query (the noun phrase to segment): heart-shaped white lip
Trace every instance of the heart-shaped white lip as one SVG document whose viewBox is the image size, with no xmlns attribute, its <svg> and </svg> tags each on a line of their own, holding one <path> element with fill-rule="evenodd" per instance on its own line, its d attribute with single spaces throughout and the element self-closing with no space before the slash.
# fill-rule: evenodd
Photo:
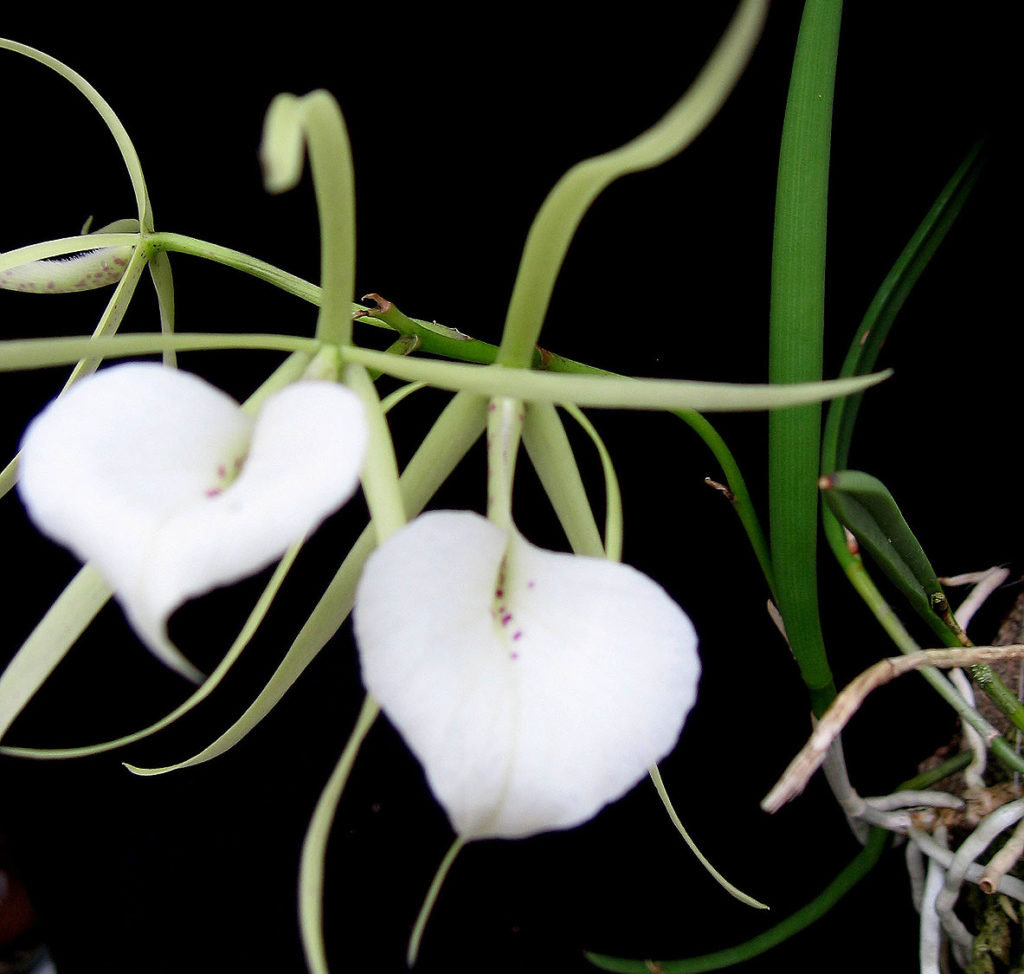
<svg viewBox="0 0 1024 974">
<path fill-rule="evenodd" d="M 194 680 L 201 676 L 171 643 L 166 634 L 167 617 L 186 600 L 259 571 L 312 531 L 355 492 L 366 449 L 367 429 L 362 405 L 352 392 L 332 382 L 300 381 L 269 397 L 254 420 L 233 399 L 195 375 L 148 363 L 129 363 L 105 369 L 78 382 L 34 419 L 22 438 L 19 489 L 25 508 L 40 531 L 97 567 L 112 588 L 138 635 L 159 658 Z"/>
<path fill-rule="evenodd" d="M 368 560 L 356 594 L 354 622 L 365 685 L 422 763 L 431 787 L 458 833 L 466 838 L 517 837 L 579 825 L 633 787 L 649 768 L 673 749 L 695 697 L 700 670 L 696 634 L 687 616 L 657 583 L 630 567 L 604 560 L 546 551 L 470 512 L 437 511 L 421 516 L 386 541 Z"/>
</svg>

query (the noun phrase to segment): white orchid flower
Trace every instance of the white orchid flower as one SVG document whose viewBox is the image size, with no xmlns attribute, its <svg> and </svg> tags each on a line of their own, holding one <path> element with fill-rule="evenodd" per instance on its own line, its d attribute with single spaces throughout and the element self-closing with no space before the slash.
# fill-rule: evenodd
<svg viewBox="0 0 1024 974">
<path fill-rule="evenodd" d="M 602 559 L 545 551 L 472 512 L 437 511 L 423 515 L 390 537 L 368 560 L 357 591 L 354 622 L 365 685 L 422 763 L 431 787 L 461 838 L 518 837 L 580 825 L 633 787 L 675 744 L 695 697 L 700 670 L 696 635 L 688 617 L 657 583 L 630 567 Z"/>
<path fill-rule="evenodd" d="M 19 490 L 30 517 L 43 533 L 71 550 L 80 560 L 92 562 L 110 585 L 140 639 L 164 662 L 195 680 L 201 676 L 169 640 L 166 629 L 167 617 L 186 600 L 260 571 L 313 530 L 355 492 L 366 448 L 367 430 L 362 404 L 350 390 L 330 381 L 300 381 L 267 398 L 255 419 L 224 393 L 194 375 L 148 363 L 130 363 L 105 369 L 76 383 L 32 421 L 23 438 Z"/>
</svg>

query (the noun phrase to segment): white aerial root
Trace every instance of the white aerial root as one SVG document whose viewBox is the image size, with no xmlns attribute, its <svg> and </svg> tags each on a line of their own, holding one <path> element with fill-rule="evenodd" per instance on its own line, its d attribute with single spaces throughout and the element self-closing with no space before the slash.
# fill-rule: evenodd
<svg viewBox="0 0 1024 974">
<path fill-rule="evenodd" d="M 984 818 L 977 827 L 963 842 L 955 853 L 947 870 L 943 888 L 936 898 L 935 907 L 943 927 L 954 941 L 969 951 L 974 938 L 953 911 L 962 885 L 971 867 L 997 835 L 1024 817 L 1024 799 L 1019 799 L 1000 807 Z"/>
<path fill-rule="evenodd" d="M 946 872 L 935 858 L 930 858 L 923 887 L 920 912 L 919 943 L 920 974 L 940 974 L 941 921 L 935 907 L 936 900 L 942 889 Z M 946 838 L 945 826 L 939 826 L 935 833 L 935 843 L 945 848 Z"/>
<path fill-rule="evenodd" d="M 960 721 L 964 740 L 972 752 L 971 762 L 963 772 L 966 785 L 971 789 L 984 788 L 984 775 L 987 765 L 987 749 L 985 741 L 979 732 L 966 721 Z M 975 696 L 973 686 L 962 669 L 952 669 L 949 677 L 970 707 L 975 707 Z"/>
<path fill-rule="evenodd" d="M 953 668 L 980 662 L 989 662 L 1024 657 L 1024 645 L 1016 644 L 1012 646 L 925 650 L 899 657 L 883 659 L 863 672 L 841 691 L 818 723 L 807 743 L 790 764 L 780 779 L 761 803 L 762 809 L 772 813 L 802 792 L 813 773 L 822 765 L 832 743 L 871 691 L 906 673 L 926 666 Z M 994 728 L 988 727 L 993 737 L 997 734 Z"/>
<path fill-rule="evenodd" d="M 1011 837 L 999 851 L 990 860 L 978 884 L 983 891 L 988 894 L 994 893 L 1007 872 L 1014 867 L 1024 852 L 1024 817 L 1018 823 Z"/>
<path fill-rule="evenodd" d="M 953 852 L 939 845 L 929 833 L 915 827 L 908 832 L 909 839 L 930 859 L 937 861 L 944 869 L 949 867 L 953 860 Z M 1024 903 L 1024 881 L 1008 875 L 1004 875 L 999 878 L 994 891 Z M 964 879 L 980 885 L 984 872 L 984 868 L 975 862 L 968 866 Z"/>
<path fill-rule="evenodd" d="M 910 883 L 912 902 L 916 911 L 921 914 L 926 876 L 926 859 L 919 845 L 912 841 L 907 841 L 904 852 L 906 867 Z"/>
<path fill-rule="evenodd" d="M 822 766 L 823 773 L 837 802 L 840 806 L 854 835 L 862 845 L 867 841 L 870 826 L 877 826 L 896 833 L 905 833 L 915 824 L 914 811 L 924 808 L 946 808 L 959 811 L 966 807 L 963 800 L 944 791 L 904 790 L 882 796 L 863 798 L 853 787 L 850 781 L 840 739 L 836 738 L 831 744 Z"/>
</svg>

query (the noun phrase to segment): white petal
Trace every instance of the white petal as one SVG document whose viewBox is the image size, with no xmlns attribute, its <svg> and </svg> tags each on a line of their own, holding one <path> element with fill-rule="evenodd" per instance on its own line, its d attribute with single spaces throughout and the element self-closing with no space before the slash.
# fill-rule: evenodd
<svg viewBox="0 0 1024 974">
<path fill-rule="evenodd" d="M 467 838 L 514 837 L 578 825 L 634 786 L 651 766 L 672 750 L 695 698 L 700 669 L 694 630 L 687 616 L 655 581 L 629 567 L 603 560 L 544 551 L 472 513 L 442 511 L 422 515 L 383 544 L 368 560 L 357 592 L 354 620 L 365 684 L 423 764 L 431 787 L 458 832 Z"/>
<path fill-rule="evenodd" d="M 98 568 L 114 590 L 140 636 L 163 660 L 194 677 L 195 671 L 166 638 L 166 617 L 186 600 L 264 568 L 346 501 L 356 488 L 366 444 L 366 429 L 361 404 L 350 391 L 330 382 L 299 382 L 269 398 L 254 421 L 230 397 L 193 375 L 145 362 L 108 368 L 76 384 L 32 421 L 23 439 L 19 489 L 28 512 L 40 530 Z"/>
</svg>

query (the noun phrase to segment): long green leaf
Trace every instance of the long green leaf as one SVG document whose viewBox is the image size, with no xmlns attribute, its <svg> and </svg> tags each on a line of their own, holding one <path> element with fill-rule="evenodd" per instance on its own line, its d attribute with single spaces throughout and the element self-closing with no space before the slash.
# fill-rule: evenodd
<svg viewBox="0 0 1024 974">
<path fill-rule="evenodd" d="M 901 308 L 961 211 L 972 191 L 985 162 L 985 144 L 980 142 L 973 145 L 956 171 L 946 184 L 879 287 L 864 315 L 854 336 L 839 375 L 848 376 L 866 373 L 874 367 L 882 347 Z M 853 429 L 862 397 L 858 394 L 831 404 L 827 415 L 822 445 L 822 473 L 827 474 L 846 467 Z"/>
<path fill-rule="evenodd" d="M 769 377 L 774 384 L 801 383 L 822 378 L 827 201 L 833 95 L 842 5 L 840 0 L 806 0 L 800 26 L 787 101 L 779 163 L 772 266 L 769 355 Z M 820 715 L 836 693 L 825 650 L 818 610 L 816 558 L 819 452 L 822 412 L 817 404 L 769 415 L 769 488 L 770 540 L 778 606 L 784 621 L 788 640 L 810 694 L 814 711 Z"/>
</svg>

